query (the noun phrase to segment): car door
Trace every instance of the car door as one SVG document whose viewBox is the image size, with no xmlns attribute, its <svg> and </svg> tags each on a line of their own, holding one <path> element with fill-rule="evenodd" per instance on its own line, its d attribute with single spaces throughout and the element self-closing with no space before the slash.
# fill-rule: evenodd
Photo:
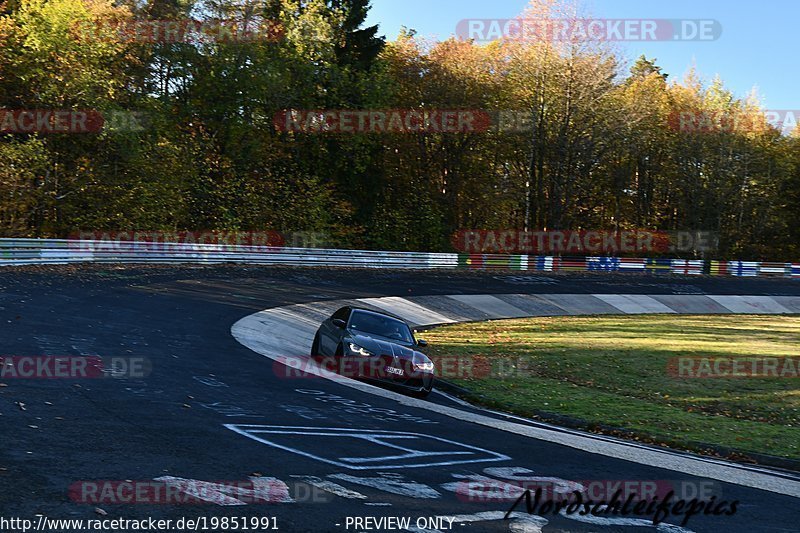
<svg viewBox="0 0 800 533">
<path fill-rule="evenodd" d="M 320 344 L 321 355 L 330 356 L 334 355 L 344 332 L 344 330 L 335 326 L 332 321 L 335 319 L 340 319 L 347 323 L 352 309 L 348 307 L 343 307 L 337 311 L 328 319 L 324 321 L 321 327 Z"/>
</svg>

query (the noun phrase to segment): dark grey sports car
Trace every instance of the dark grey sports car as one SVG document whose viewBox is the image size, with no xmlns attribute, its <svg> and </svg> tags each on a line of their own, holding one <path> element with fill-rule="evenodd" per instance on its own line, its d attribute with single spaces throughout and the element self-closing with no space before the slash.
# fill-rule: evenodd
<svg viewBox="0 0 800 533">
<path fill-rule="evenodd" d="M 425 355 L 414 348 L 428 345 L 424 340 L 417 340 L 407 324 L 398 317 L 365 309 L 347 306 L 340 309 L 322 323 L 314 338 L 311 350 L 311 356 L 321 361 L 324 368 L 352 377 L 381 381 L 397 387 L 417 397 L 427 397 L 433 386 L 435 370 L 433 362 Z"/>
</svg>

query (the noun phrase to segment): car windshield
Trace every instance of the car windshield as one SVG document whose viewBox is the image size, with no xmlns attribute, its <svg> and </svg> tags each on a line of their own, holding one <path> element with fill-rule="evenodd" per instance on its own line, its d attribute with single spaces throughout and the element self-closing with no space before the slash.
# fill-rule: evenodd
<svg viewBox="0 0 800 533">
<path fill-rule="evenodd" d="M 375 335 L 408 343 L 413 343 L 413 338 L 407 325 L 399 320 L 388 317 L 370 313 L 354 311 L 349 324 L 350 329 L 365 333 L 371 335 Z"/>
</svg>

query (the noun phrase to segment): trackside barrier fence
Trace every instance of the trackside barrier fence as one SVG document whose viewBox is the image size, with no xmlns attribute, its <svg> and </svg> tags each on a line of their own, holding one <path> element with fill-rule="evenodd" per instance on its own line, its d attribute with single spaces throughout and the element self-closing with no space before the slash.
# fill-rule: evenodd
<svg viewBox="0 0 800 533">
<path fill-rule="evenodd" d="M 409 252 L 299 248 L 214 244 L 172 243 L 127 241 L 32 239 L 6 239 L 0 239 L 0 266 L 18 265 L 89 263 L 145 264 L 150 263 L 239 263 L 273 265 L 318 266 L 365 268 L 506 270 L 548 272 L 635 272 L 692 275 L 712 275 L 746 277 L 775 277 L 800 279 L 800 263 L 786 263 L 739 261 L 713 261 L 655 258 L 577 257 Z"/>
</svg>

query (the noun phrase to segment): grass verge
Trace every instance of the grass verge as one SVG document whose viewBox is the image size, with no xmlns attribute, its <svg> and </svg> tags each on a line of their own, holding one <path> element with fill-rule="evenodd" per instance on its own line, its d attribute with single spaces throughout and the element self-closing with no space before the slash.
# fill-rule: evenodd
<svg viewBox="0 0 800 533">
<path fill-rule="evenodd" d="M 760 454 L 800 460 L 800 378 L 752 377 L 702 379 L 673 377 L 667 370 L 671 357 L 784 357 L 800 355 L 800 317 L 774 316 L 696 316 L 648 315 L 644 316 L 553 317 L 473 323 L 442 327 L 426 332 L 425 337 L 431 344 L 428 353 L 444 372 L 444 379 L 471 391 L 470 399 L 520 415 L 546 419 L 545 413 L 577 419 L 579 427 L 619 434 L 610 428 L 624 429 L 623 435 L 643 441 L 697 451 L 708 451 L 703 445 L 740 451 L 746 454 Z"/>
</svg>

